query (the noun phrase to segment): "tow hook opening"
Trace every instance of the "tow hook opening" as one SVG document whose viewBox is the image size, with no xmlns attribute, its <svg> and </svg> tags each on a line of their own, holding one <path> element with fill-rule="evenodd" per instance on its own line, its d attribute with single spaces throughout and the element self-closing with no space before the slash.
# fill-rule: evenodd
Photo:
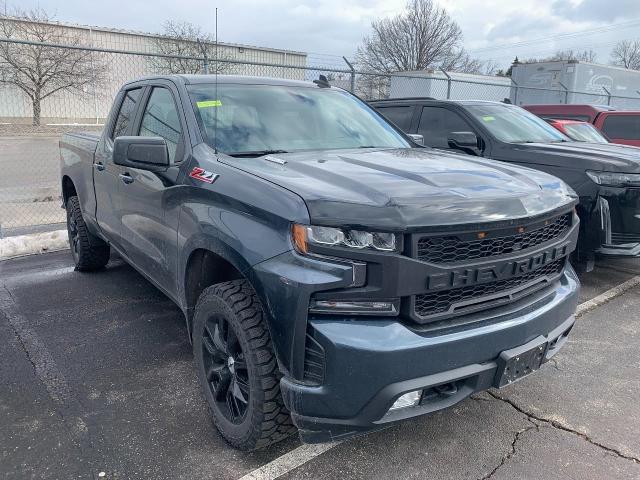
<svg viewBox="0 0 640 480">
<path fill-rule="evenodd" d="M 548 360 L 554 356 L 560 349 L 566 341 L 570 332 L 574 326 L 572 325 L 568 328 L 556 338 L 549 341 L 545 358 L 545 360 Z"/>
<path fill-rule="evenodd" d="M 459 392 L 458 383 L 459 382 L 453 381 L 447 383 L 431 387 L 424 390 L 422 399 L 421 404 L 435 403 L 446 399 L 454 396 Z"/>
</svg>

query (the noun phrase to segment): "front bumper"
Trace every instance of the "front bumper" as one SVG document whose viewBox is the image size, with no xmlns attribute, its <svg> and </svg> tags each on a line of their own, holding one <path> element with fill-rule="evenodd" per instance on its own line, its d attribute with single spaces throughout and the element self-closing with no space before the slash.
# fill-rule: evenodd
<svg viewBox="0 0 640 480">
<path fill-rule="evenodd" d="M 548 360 L 562 347 L 573 324 L 579 284 L 575 274 L 569 266 L 554 288 L 526 300 L 526 304 L 512 304 L 495 310 L 467 328 L 434 332 L 403 323 L 397 318 L 354 319 L 350 318 L 310 319 L 309 323 L 314 332 L 314 337 L 325 351 L 325 377 L 321 386 L 303 385 L 286 376 L 280 381 L 283 398 L 304 441 L 313 443 L 334 440 L 385 427 L 396 421 L 446 408 L 477 392 L 497 385 L 498 360 L 501 353 L 543 337 L 549 343 L 543 360 Z M 396 399 L 404 393 L 418 389 L 425 390 L 444 384 L 455 384 L 455 395 L 432 396 L 420 405 L 387 413 Z"/>
<path fill-rule="evenodd" d="M 627 243 L 618 245 L 608 244 L 602 245 L 596 252 L 601 255 L 614 256 L 632 257 L 636 257 L 640 256 L 640 243 Z"/>
<path fill-rule="evenodd" d="M 603 187 L 590 221 L 594 231 L 598 232 L 598 240 L 599 246 L 595 251 L 600 255 L 634 257 L 640 256 L 640 189 Z"/>
</svg>

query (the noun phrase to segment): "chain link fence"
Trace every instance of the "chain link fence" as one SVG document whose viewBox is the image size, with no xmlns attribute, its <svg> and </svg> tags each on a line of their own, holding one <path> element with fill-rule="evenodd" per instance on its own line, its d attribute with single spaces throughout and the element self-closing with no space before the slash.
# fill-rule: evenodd
<svg viewBox="0 0 640 480">
<path fill-rule="evenodd" d="M 331 84 L 353 92 L 365 100 L 406 97 L 431 97 L 437 99 L 472 99 L 498 101 L 508 100 L 514 104 L 531 103 L 582 103 L 610 105 L 622 109 L 640 109 L 640 98 L 615 96 L 604 90 L 600 92 L 575 92 L 564 89 L 554 90 L 518 86 L 506 77 L 472 77 L 444 72 L 388 74 L 357 71 L 346 59 L 344 68 L 309 65 L 305 56 L 283 57 L 277 61 L 249 61 L 227 57 L 216 59 L 162 55 L 152 53 L 47 44 L 0 39 L 0 79 L 9 79 L 11 68 L 20 69 L 20 64 L 10 65 L 3 58 L 8 54 L 20 59 L 20 49 L 26 46 L 40 46 L 48 56 L 64 58 L 82 58 L 84 65 L 80 72 L 88 78 L 68 88 L 60 85 L 37 101 L 19 86 L 0 82 L 0 237 L 62 227 L 65 219 L 61 206 L 58 140 L 63 133 L 73 131 L 101 131 L 115 95 L 124 82 L 144 76 L 174 72 L 177 63 L 191 73 L 211 73 L 260 76 L 310 81 L 324 74 Z"/>
</svg>

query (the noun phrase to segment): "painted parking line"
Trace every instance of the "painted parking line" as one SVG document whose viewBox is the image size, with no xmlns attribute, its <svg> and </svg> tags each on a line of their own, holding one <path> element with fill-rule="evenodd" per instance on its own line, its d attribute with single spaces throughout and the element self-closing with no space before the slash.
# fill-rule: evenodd
<svg viewBox="0 0 640 480">
<path fill-rule="evenodd" d="M 304 444 L 247 474 L 238 480 L 272 480 L 278 478 L 283 475 L 308 462 L 334 447 L 342 443 L 341 441 L 323 444 Z"/>
<path fill-rule="evenodd" d="M 249 473 L 240 478 L 239 480 L 274 480 L 305 464 L 329 450 L 342 443 L 342 441 L 325 444 L 313 444 L 315 445 L 304 444 Z M 640 276 L 635 276 L 627 281 L 610 289 L 603 293 L 579 305 L 576 311 L 576 318 L 579 318 L 588 312 L 620 296 L 640 284 Z"/>
</svg>

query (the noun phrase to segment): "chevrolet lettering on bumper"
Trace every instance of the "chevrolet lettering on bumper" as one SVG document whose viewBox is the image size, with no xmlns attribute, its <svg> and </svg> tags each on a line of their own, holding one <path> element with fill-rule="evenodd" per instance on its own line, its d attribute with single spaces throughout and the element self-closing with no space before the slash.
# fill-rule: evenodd
<svg viewBox="0 0 640 480">
<path fill-rule="evenodd" d="M 477 268 L 466 268 L 440 273 L 431 274 L 427 278 L 427 290 L 437 290 L 449 288 L 455 288 L 503 280 L 529 273 L 569 254 L 570 241 L 552 248 L 539 252 L 528 258 L 509 261 L 502 263 L 498 263 Z"/>
</svg>

